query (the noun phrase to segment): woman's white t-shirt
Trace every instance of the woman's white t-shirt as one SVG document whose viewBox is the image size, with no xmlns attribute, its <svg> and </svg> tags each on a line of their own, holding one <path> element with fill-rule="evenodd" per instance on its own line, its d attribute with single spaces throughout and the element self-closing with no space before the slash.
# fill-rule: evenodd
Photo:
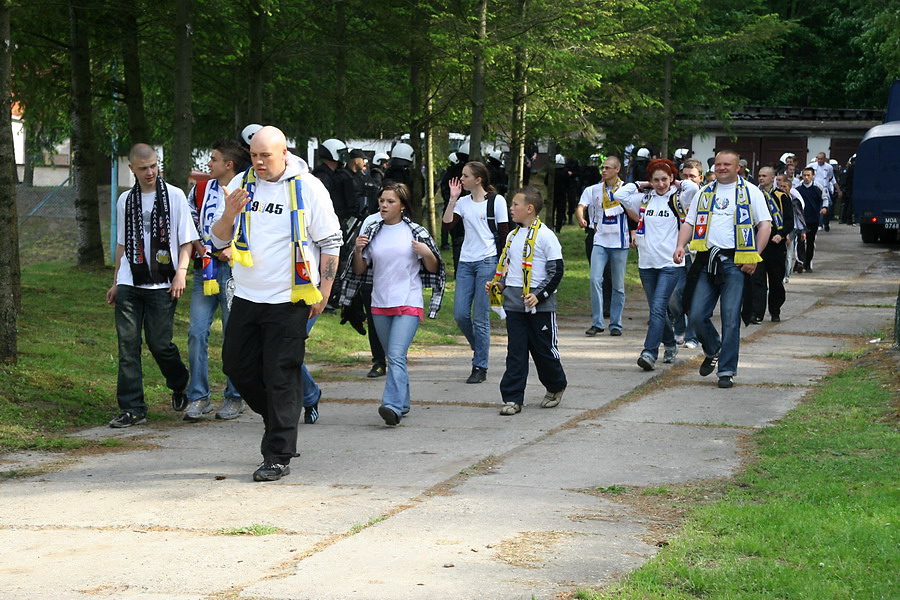
<svg viewBox="0 0 900 600">
<path fill-rule="evenodd" d="M 459 198 L 453 212 L 462 218 L 465 234 L 459 260 L 463 262 L 479 262 L 487 258 L 498 256 L 493 234 L 487 222 L 487 200 L 480 202 L 475 202 L 470 194 Z M 497 194 L 494 200 L 494 215 L 496 223 L 508 223 L 508 215 L 506 201 L 502 195 Z"/>
<path fill-rule="evenodd" d="M 652 189 L 643 217 L 644 234 L 637 236 L 637 243 L 639 255 L 638 267 L 642 269 L 660 269 L 670 267 L 684 267 L 684 262 L 678 264 L 674 263 L 673 258 L 681 222 L 677 214 L 674 214 L 670 205 L 670 197 L 677 190 L 670 188 L 669 192 L 662 196 Z M 619 201 L 635 213 L 640 213 L 641 206 L 646 194 L 642 192 L 633 192 Z"/>
<path fill-rule="evenodd" d="M 413 236 L 410 227 L 403 221 L 393 225 L 383 224 L 380 230 L 364 250 L 363 257 L 372 264 L 373 272 L 372 307 L 391 308 L 405 306 L 423 308 L 423 289 L 420 274 L 420 257 L 412 251 Z"/>
</svg>

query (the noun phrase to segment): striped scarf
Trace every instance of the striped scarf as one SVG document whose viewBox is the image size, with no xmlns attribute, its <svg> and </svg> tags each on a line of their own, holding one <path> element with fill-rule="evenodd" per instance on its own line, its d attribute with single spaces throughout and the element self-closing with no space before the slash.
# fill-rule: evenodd
<svg viewBox="0 0 900 600">
<path fill-rule="evenodd" d="M 783 217 L 781 209 L 779 207 L 780 202 L 777 199 L 776 194 L 777 190 L 767 190 L 760 188 L 766 200 L 769 211 L 772 218 L 772 223 L 775 230 L 783 228 Z"/>
<path fill-rule="evenodd" d="M 751 264 L 761 262 L 762 258 L 757 250 L 755 234 L 749 195 L 744 178 L 738 177 L 735 192 L 735 209 L 734 216 L 735 238 L 735 249 L 734 264 Z M 705 252 L 709 250 L 706 240 L 716 194 L 717 181 L 713 181 L 701 188 L 699 198 L 696 219 L 691 242 L 690 249 L 700 252 Z"/>
<path fill-rule="evenodd" d="M 198 229 L 202 243 L 205 249 L 204 254 L 201 258 L 202 263 L 203 293 L 207 296 L 219 294 L 218 273 L 218 251 L 213 244 L 210 231 L 216 210 L 221 198 L 219 183 L 215 178 L 210 181 L 204 183 L 203 187 L 199 182 L 194 192 L 200 191 L 203 195 L 200 207 Z"/>
<path fill-rule="evenodd" d="M 175 274 L 175 269 L 170 249 L 170 204 L 166 184 L 159 175 L 156 180 L 155 200 L 150 217 L 149 232 L 150 250 L 146 251 L 144 240 L 144 223 L 140 182 L 136 182 L 126 198 L 125 203 L 125 254 L 128 260 L 135 285 L 151 285 L 171 282 Z"/>
<path fill-rule="evenodd" d="M 541 224 L 540 218 L 535 218 L 529 227 L 527 232 L 522 254 L 523 286 L 522 297 L 530 294 L 530 288 L 535 244 Z M 492 284 L 500 281 L 508 264 L 508 252 L 513 240 L 522 226 L 518 224 L 508 237 L 498 262 Z M 489 293 L 491 306 L 502 308 L 503 300 L 502 292 L 497 285 L 491 285 Z"/>
<path fill-rule="evenodd" d="M 303 301 L 310 306 L 321 301 L 323 297 L 317 286 L 311 280 L 311 266 L 307 256 L 309 248 L 305 225 L 305 214 L 301 180 L 295 177 L 291 177 L 282 182 L 288 184 L 291 206 L 291 241 L 293 260 L 291 302 Z M 246 171 L 242 180 L 242 186 L 248 193 L 249 199 L 238 219 L 232 243 L 232 260 L 246 267 L 252 267 L 253 263 L 250 245 L 251 221 L 253 198 L 257 182 L 255 171 L 252 167 Z"/>
</svg>

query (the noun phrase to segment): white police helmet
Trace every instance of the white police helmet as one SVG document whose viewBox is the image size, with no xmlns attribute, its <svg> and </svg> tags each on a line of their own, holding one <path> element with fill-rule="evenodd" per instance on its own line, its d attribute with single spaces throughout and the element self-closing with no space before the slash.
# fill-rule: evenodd
<svg viewBox="0 0 900 600">
<path fill-rule="evenodd" d="M 246 126 L 241 132 L 241 136 L 245 143 L 249 146 L 250 142 L 252 138 L 257 132 L 263 128 L 263 126 L 259 124 L 254 123 Z"/>
<path fill-rule="evenodd" d="M 448 161 L 449 160 L 451 164 L 455 165 L 459 163 L 460 160 L 456 152 L 452 152 L 448 157 Z"/>
<path fill-rule="evenodd" d="M 636 153 L 637 157 L 650 159 L 650 153 L 649 149 L 645 147 L 641 147 Z"/>
<path fill-rule="evenodd" d="M 382 162 L 389 161 L 390 158 L 388 154 L 383 152 L 376 152 L 372 160 L 372 164 L 380 165 Z"/>
<path fill-rule="evenodd" d="M 462 143 L 457 151 L 459 154 L 463 154 L 468 156 L 470 153 L 470 143 L 468 140 Z"/>
<path fill-rule="evenodd" d="M 562 166 L 566 164 L 566 162 L 565 157 L 561 154 L 557 154 L 555 157 L 555 164 L 558 165 Z"/>
<path fill-rule="evenodd" d="M 338 162 L 342 162 L 345 160 L 348 150 L 345 143 L 335 138 L 330 138 L 321 143 L 318 150 L 318 153 L 321 158 L 328 159 Z"/>
<path fill-rule="evenodd" d="M 409 144 L 403 143 L 397 143 L 393 148 L 391 152 L 391 157 L 401 159 L 407 160 L 411 162 L 413 160 L 414 150 Z"/>
<path fill-rule="evenodd" d="M 691 151 L 687 148 L 680 148 L 675 150 L 674 157 L 678 160 L 685 158 L 689 153 Z"/>
</svg>

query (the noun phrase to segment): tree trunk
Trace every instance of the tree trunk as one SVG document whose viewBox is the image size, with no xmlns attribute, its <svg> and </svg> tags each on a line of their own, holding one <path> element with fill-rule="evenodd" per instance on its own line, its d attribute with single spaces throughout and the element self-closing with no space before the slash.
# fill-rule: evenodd
<svg viewBox="0 0 900 600">
<path fill-rule="evenodd" d="M 346 141 L 347 129 L 346 86 L 347 74 L 347 21 L 344 2 L 335 2 L 335 41 L 336 45 L 335 56 L 335 79 L 334 118 L 335 136 L 342 141 Z"/>
<path fill-rule="evenodd" d="M 249 122 L 262 124 L 263 104 L 263 78 L 264 62 L 262 58 L 252 58 L 256 57 L 262 57 L 266 54 L 264 45 L 265 39 L 265 14 L 261 6 L 260 0 L 252 0 L 250 4 L 249 25 L 249 47 L 254 50 L 250 55 L 248 79 L 249 84 L 247 114 Z"/>
<path fill-rule="evenodd" d="M 487 37 L 487 0 L 479 0 L 479 24 L 474 56 L 473 84 L 472 89 L 472 118 L 470 132 L 470 160 L 474 161 L 481 160 L 481 146 L 484 115 L 485 97 L 485 49 Z"/>
<path fill-rule="evenodd" d="M 0 96 L 2 109 L 0 113 L 0 226 L 4 233 L 0 237 L 0 363 L 13 364 L 17 363 L 17 317 L 20 306 L 21 284 L 18 245 L 18 222 L 16 206 L 16 185 L 17 177 L 11 126 L 10 80 L 11 61 L 10 18 L 10 1 L 0 0 Z"/>
<path fill-rule="evenodd" d="M 415 149 L 415 159 L 411 168 L 412 188 L 412 206 L 414 214 L 422 216 L 423 198 L 425 194 L 422 172 L 420 168 L 423 158 L 422 137 L 424 105 L 423 96 L 423 90 L 429 89 L 428 74 L 424 53 L 420 48 L 419 40 L 426 39 L 428 32 L 428 18 L 421 9 L 416 8 L 413 13 L 411 30 L 413 41 L 410 48 L 410 134 L 409 144 Z"/>
<path fill-rule="evenodd" d="M 99 221 L 99 205 L 97 179 L 97 155 L 94 138 L 92 119 L 91 82 L 88 23 L 88 19 L 83 13 L 85 8 L 76 0 L 69 0 L 69 5 L 71 84 L 72 100 L 72 133 L 71 140 L 73 159 L 75 187 L 75 204 L 77 231 L 77 261 L 79 265 L 104 265 L 104 260 Z"/>
<path fill-rule="evenodd" d="M 439 241 L 440 235 L 437 226 L 436 213 L 437 215 L 436 205 L 434 155 L 434 137 L 432 113 L 432 102 L 429 98 L 426 108 L 425 143 L 425 162 L 426 166 L 425 181 L 427 216 L 427 225 L 433 237 Z"/>
<path fill-rule="evenodd" d="M 526 65 L 528 56 L 524 41 L 520 41 L 516 53 L 514 69 L 514 91 L 511 123 L 512 127 L 509 154 L 507 158 L 507 172 L 509 179 L 509 194 L 522 186 L 524 179 L 525 159 L 524 155 L 525 149 L 527 81 Z M 527 0 L 519 0 L 518 9 L 518 17 L 523 23 L 527 10 Z"/>
<path fill-rule="evenodd" d="M 672 70 L 672 55 L 668 54 L 665 61 L 664 83 L 663 113 L 660 152 L 659 156 L 662 158 L 668 158 L 669 129 L 671 113 L 671 92 Z"/>
<path fill-rule="evenodd" d="M 127 108 L 129 138 L 127 142 L 126 150 L 137 143 L 151 143 L 149 127 L 144 106 L 144 99 L 141 81 L 141 74 L 139 54 L 139 36 L 137 16 L 137 2 L 123 2 L 117 9 L 121 17 L 122 29 L 118 36 L 121 41 L 121 48 L 124 74 L 125 100 Z"/>
<path fill-rule="evenodd" d="M 34 187 L 34 175 L 36 163 L 40 154 L 40 147 L 41 125 L 34 124 L 34 129 L 32 129 L 31 122 L 26 120 L 23 127 L 24 143 L 24 170 L 22 183 L 28 187 Z"/>
<path fill-rule="evenodd" d="M 175 26 L 175 63 L 174 134 L 172 160 L 168 162 L 168 181 L 187 192 L 192 164 L 192 127 L 193 121 L 191 101 L 192 97 L 192 0 L 179 0 L 177 4 Z"/>
</svg>

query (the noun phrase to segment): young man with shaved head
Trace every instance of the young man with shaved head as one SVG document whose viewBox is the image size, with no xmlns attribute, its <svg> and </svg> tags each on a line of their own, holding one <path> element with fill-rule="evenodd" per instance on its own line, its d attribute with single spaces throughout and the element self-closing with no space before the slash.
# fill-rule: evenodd
<svg viewBox="0 0 900 600">
<path fill-rule="evenodd" d="M 120 413 L 108 423 L 111 428 L 124 428 L 145 423 L 148 408 L 145 401 L 142 380 L 141 349 L 143 332 L 149 349 L 172 391 L 172 405 L 175 410 L 183 411 L 187 403 L 185 391 L 190 376 L 172 339 L 174 316 L 178 298 L 183 294 L 193 241 L 199 238 L 183 191 L 167 183 L 160 177 L 157 153 L 150 145 L 138 143 L 129 152 L 129 167 L 136 178 L 135 187 L 119 196 L 117 203 L 117 237 L 114 284 L 106 293 L 106 302 L 115 306 L 115 318 L 118 341 L 118 372 L 117 397 Z"/>
<path fill-rule="evenodd" d="M 690 240 L 690 249 L 698 251 L 691 270 L 697 275 L 690 308 L 690 320 L 701 342 L 705 357 L 699 371 L 701 376 L 707 376 L 718 368 L 718 388 L 732 388 L 739 356 L 741 313 L 746 273 L 752 276 L 762 258 L 760 254 L 768 244 L 771 227 L 771 218 L 763 195 L 757 187 L 738 176 L 740 156 L 734 150 L 721 150 L 715 157 L 715 180 L 703 186 L 693 200 L 681 228 L 673 259 L 676 264 L 684 260 L 685 246 Z M 721 336 L 710 320 L 717 302 L 720 306 L 722 332 Z"/>
<path fill-rule="evenodd" d="M 223 368 L 249 407 L 263 418 L 265 429 L 260 449 L 264 460 L 252 476 L 255 481 L 275 481 L 290 473 L 289 463 L 297 454 L 297 428 L 303 405 L 302 372 L 308 321 L 323 311 L 335 279 L 342 237 L 339 223 L 326 188 L 311 172 L 303 160 L 287 152 L 285 135 L 278 129 L 267 125 L 255 134 L 250 143 L 251 167 L 232 182 L 223 215 L 210 229 L 216 246 L 232 245 L 235 294 L 223 344 Z"/>
</svg>

